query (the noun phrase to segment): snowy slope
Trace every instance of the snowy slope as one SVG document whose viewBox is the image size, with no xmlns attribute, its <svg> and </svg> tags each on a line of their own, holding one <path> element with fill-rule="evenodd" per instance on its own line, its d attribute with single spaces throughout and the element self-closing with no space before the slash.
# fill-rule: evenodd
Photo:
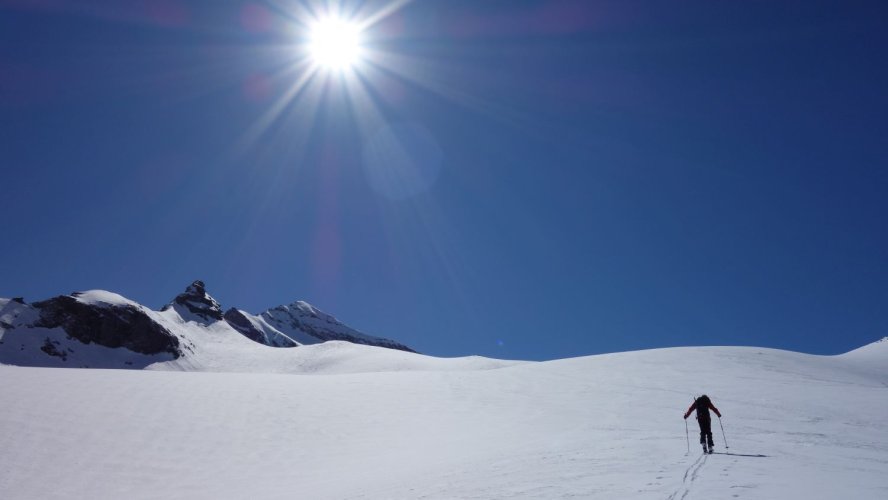
<svg viewBox="0 0 888 500">
<path fill-rule="evenodd" d="M 298 301 L 288 305 L 279 306 L 263 312 L 257 320 L 266 328 L 270 328 L 301 344 L 312 344 L 333 340 L 346 341 L 358 344 L 382 346 L 394 349 L 411 351 L 409 348 L 391 340 L 374 337 L 364 334 L 345 325 L 332 316 L 303 301 Z"/>
<path fill-rule="evenodd" d="M 461 499 L 552 498 L 615 499 L 888 499 L 888 343 L 876 344 L 842 356 L 827 357 L 756 348 L 679 348 L 615 354 L 539 363 L 504 364 L 501 368 L 433 358 L 380 348 L 337 342 L 318 345 L 298 374 L 46 369 L 0 366 L 0 499 L 65 498 Z M 715 421 L 717 451 L 731 453 L 702 456 L 694 443 L 694 420 L 690 420 L 691 447 L 688 453 L 682 416 L 694 395 L 707 392 L 722 412 L 729 450 Z M 151 365 L 163 369 L 185 369 L 175 361 Z"/>
<path fill-rule="evenodd" d="M 250 339 L 272 347 L 293 347 L 304 344 L 299 342 L 267 323 L 262 316 L 255 316 L 245 311 L 234 309 L 229 309 L 224 316 L 226 322 L 242 334 Z M 307 343 L 318 343 L 317 338 L 313 341 Z"/>
<path fill-rule="evenodd" d="M 445 359 L 429 357 L 410 352 L 362 345 L 339 341 L 333 341 L 287 349 L 272 348 L 239 335 L 225 322 L 214 322 L 208 325 L 204 325 L 183 319 L 173 309 L 156 313 L 155 319 L 161 324 L 175 331 L 188 351 L 186 355 L 174 360 L 155 363 L 146 368 L 156 370 L 285 373 L 331 373 L 418 370 L 444 370 L 489 369 L 512 365 L 518 362 L 475 357 Z"/>
<path fill-rule="evenodd" d="M 881 340 L 854 350 L 841 356 L 842 359 L 847 360 L 850 366 L 856 369 L 867 370 L 878 373 L 885 369 L 888 358 L 888 336 Z"/>
</svg>

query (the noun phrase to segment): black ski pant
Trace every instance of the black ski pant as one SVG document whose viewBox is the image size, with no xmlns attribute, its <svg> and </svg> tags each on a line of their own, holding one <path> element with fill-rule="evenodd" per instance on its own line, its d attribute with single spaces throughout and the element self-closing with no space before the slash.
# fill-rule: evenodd
<svg viewBox="0 0 888 500">
<path fill-rule="evenodd" d="M 698 419 L 700 430 L 700 443 L 705 444 L 707 443 L 710 448 L 714 446 L 712 433 L 711 428 L 711 419 Z"/>
</svg>

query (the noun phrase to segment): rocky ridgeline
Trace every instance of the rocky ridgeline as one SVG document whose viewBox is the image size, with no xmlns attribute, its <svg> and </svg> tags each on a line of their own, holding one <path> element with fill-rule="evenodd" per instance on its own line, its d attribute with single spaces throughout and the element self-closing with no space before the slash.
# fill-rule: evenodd
<svg viewBox="0 0 888 500">
<path fill-rule="evenodd" d="M 126 359 L 117 364 L 97 362 L 97 366 L 146 366 L 154 361 L 143 357 L 159 356 L 165 359 L 175 359 L 187 355 L 200 347 L 182 336 L 180 331 L 183 327 L 203 329 L 212 335 L 239 334 L 255 342 L 277 348 L 289 348 L 335 340 L 413 352 L 409 347 L 391 340 L 367 335 L 353 329 L 302 301 L 270 309 L 257 316 L 232 308 L 223 313 L 222 307 L 207 291 L 203 281 L 195 281 L 158 312 L 115 294 L 101 291 L 72 293 L 29 304 L 21 298 L 0 299 L 0 363 L 19 364 L 36 364 L 27 360 L 28 351 L 65 361 L 85 345 L 115 349 L 115 358 Z"/>
</svg>

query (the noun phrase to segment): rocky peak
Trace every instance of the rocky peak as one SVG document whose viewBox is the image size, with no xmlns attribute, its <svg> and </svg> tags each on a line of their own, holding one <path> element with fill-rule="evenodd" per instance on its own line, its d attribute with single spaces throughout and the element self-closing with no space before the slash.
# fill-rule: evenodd
<svg viewBox="0 0 888 500">
<path fill-rule="evenodd" d="M 186 294 L 201 296 L 206 296 L 206 288 L 204 282 L 200 280 L 196 280 L 190 285 L 186 289 Z"/>
<path fill-rule="evenodd" d="M 170 303 L 165 306 L 162 310 L 166 311 L 171 308 L 175 308 L 178 312 L 184 316 L 186 312 L 208 322 L 219 321 L 223 319 L 223 314 L 220 304 L 211 296 L 206 291 L 205 285 L 201 280 L 196 280 L 186 288 L 184 293 L 180 294 Z"/>
</svg>

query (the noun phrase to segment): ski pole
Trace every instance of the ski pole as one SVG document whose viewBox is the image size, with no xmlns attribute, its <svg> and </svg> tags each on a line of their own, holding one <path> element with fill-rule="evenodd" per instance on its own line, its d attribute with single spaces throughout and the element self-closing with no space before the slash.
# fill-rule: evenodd
<svg viewBox="0 0 888 500">
<path fill-rule="evenodd" d="M 684 419 L 686 428 L 686 433 L 687 449 L 687 453 L 685 454 L 689 454 L 690 450 L 689 445 L 689 439 L 688 430 L 687 419 Z"/>
<path fill-rule="evenodd" d="M 721 418 L 719 415 L 719 421 L 722 432 L 723 438 L 725 442 L 725 448 L 728 449 L 729 447 L 727 443 L 726 438 L 721 420 Z"/>
</svg>

